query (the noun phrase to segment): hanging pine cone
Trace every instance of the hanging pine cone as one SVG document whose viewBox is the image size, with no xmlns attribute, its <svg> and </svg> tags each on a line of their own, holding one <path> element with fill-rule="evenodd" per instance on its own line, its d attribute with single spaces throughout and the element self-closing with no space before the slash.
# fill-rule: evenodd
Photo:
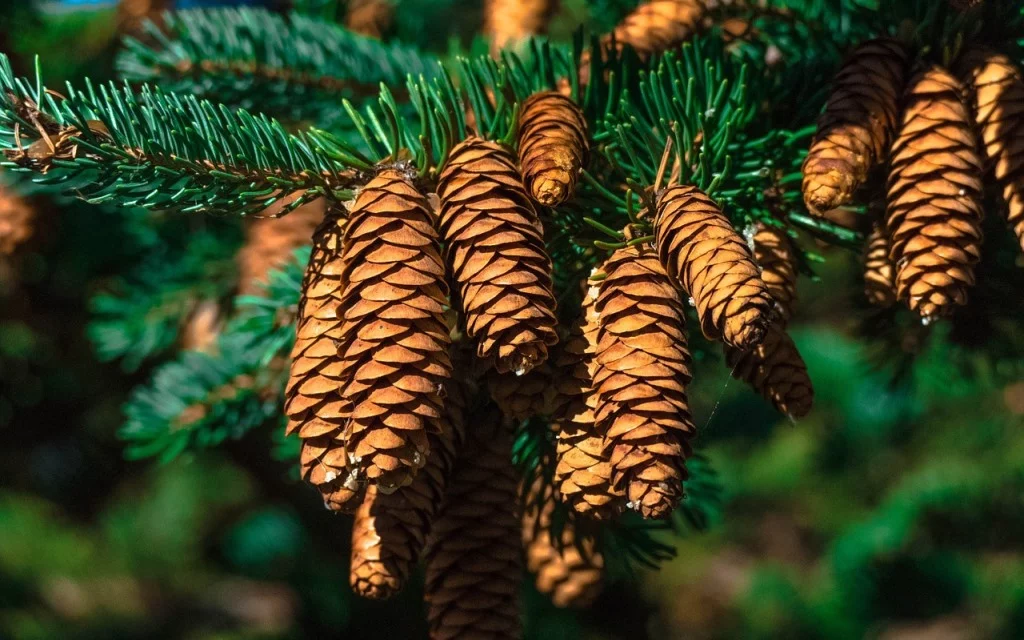
<svg viewBox="0 0 1024 640">
<path fill-rule="evenodd" d="M 554 483 L 562 500 L 576 511 L 596 520 L 608 520 L 619 514 L 625 506 L 625 493 L 612 485 L 612 468 L 605 446 L 603 434 L 597 430 L 594 417 L 597 396 L 592 387 L 598 331 L 598 316 L 594 305 L 598 290 L 598 285 L 592 285 L 583 301 L 581 318 L 575 324 L 555 363 L 555 369 L 559 372 L 554 381 L 553 415 L 558 431 Z"/>
<path fill-rule="evenodd" d="M 313 234 L 313 247 L 304 278 L 297 322 L 296 339 L 291 356 L 290 378 L 286 389 L 285 412 L 288 418 L 288 434 L 297 434 L 302 440 L 300 458 L 303 477 L 321 491 L 327 507 L 333 510 L 349 512 L 355 509 L 362 497 L 363 486 L 348 474 L 345 448 L 345 421 L 350 409 L 340 395 L 347 373 L 336 350 L 343 336 L 342 303 L 343 284 L 341 250 L 342 223 L 337 211 L 331 210 Z"/>
<path fill-rule="evenodd" d="M 983 187 L 982 180 L 983 171 L 971 120 L 962 98 L 962 87 L 949 73 L 936 66 L 921 72 L 912 80 L 905 99 L 905 110 L 899 135 L 893 147 L 888 187 L 887 226 L 891 242 L 891 258 L 896 267 L 897 297 L 926 319 L 946 315 L 967 301 L 967 290 L 974 282 L 974 266 L 980 256 Z"/>
<path fill-rule="evenodd" d="M 551 372 L 546 362 L 521 377 L 511 373 L 501 374 L 492 369 L 487 373 L 487 383 L 491 396 L 503 414 L 519 422 L 548 413 L 547 402 L 548 389 L 551 382 Z"/>
<path fill-rule="evenodd" d="M 394 16 L 394 7 L 391 0 L 349 0 L 346 9 L 345 24 L 348 29 L 356 33 L 379 39 L 390 30 Z"/>
<path fill-rule="evenodd" d="M 485 7 L 485 16 L 484 33 L 490 37 L 492 53 L 496 53 L 502 49 L 520 42 L 529 37 L 546 33 L 548 24 L 557 8 L 557 0 L 487 0 Z"/>
<path fill-rule="evenodd" d="M 147 19 L 153 21 L 158 24 L 162 24 L 162 13 L 173 8 L 174 0 L 120 0 L 118 5 L 116 18 L 119 31 L 126 33 L 139 32 Z"/>
<path fill-rule="evenodd" d="M 519 595 L 522 565 L 519 541 L 519 524 L 516 512 L 518 475 L 511 461 L 511 435 L 501 427 L 501 415 L 494 406 L 484 408 L 473 416 L 465 445 L 460 453 L 440 511 L 430 534 L 426 556 L 425 596 L 431 639 L 480 638 L 511 640 L 520 638 L 522 633 L 519 612 Z"/>
<path fill-rule="evenodd" d="M 1001 189 L 1008 222 L 1024 250 L 1024 78 L 1014 63 L 1005 55 L 985 50 L 974 50 L 966 56 L 963 65 L 976 122 L 981 136 L 981 150 L 997 184 Z"/>
<path fill-rule="evenodd" d="M 792 418 L 803 418 L 811 409 L 813 402 L 813 388 L 804 362 L 791 338 L 780 326 L 771 325 L 763 343 L 751 350 L 745 352 L 731 347 L 726 348 L 727 363 L 732 368 L 734 377 L 748 383 L 776 408 L 779 412 Z"/>
<path fill-rule="evenodd" d="M 350 573 L 350 580 L 353 591 L 363 597 L 375 599 L 390 598 L 404 587 L 423 550 L 429 529 L 440 507 L 445 487 L 454 462 L 457 448 L 461 446 L 465 435 L 465 413 L 471 398 L 470 383 L 453 380 L 446 385 L 445 414 L 441 432 L 429 434 L 430 452 L 426 465 L 417 474 L 410 485 L 389 494 L 381 493 L 376 486 L 370 486 L 362 503 L 356 513 L 353 528 Z"/>
<path fill-rule="evenodd" d="M 704 193 L 692 186 L 675 186 L 664 190 L 658 198 L 655 225 L 656 239 L 660 257 L 668 272 L 690 295 L 700 318 L 704 335 L 711 339 L 722 339 L 726 344 L 747 350 L 759 344 L 771 319 L 773 301 L 752 257 L 750 250 L 715 203 Z"/>
<path fill-rule="evenodd" d="M 440 229 L 451 274 L 458 287 L 468 335 L 478 342 L 478 357 L 493 364 L 499 373 L 525 374 L 546 360 L 548 346 L 557 343 L 555 304 L 551 281 L 551 262 L 545 250 L 542 225 L 523 187 L 511 155 L 500 145 L 473 136 L 454 147 L 440 177 L 437 192 L 441 201 Z"/>
<path fill-rule="evenodd" d="M 896 293 L 894 281 L 894 269 L 890 257 L 890 249 L 888 235 L 882 225 L 876 224 L 867 240 L 865 249 L 864 268 L 865 294 L 870 304 L 882 308 L 891 307 L 896 301 Z"/>
<path fill-rule="evenodd" d="M 271 270 L 282 266 L 290 260 L 295 250 L 310 243 L 313 233 L 325 216 L 326 203 L 323 198 L 301 206 L 281 218 L 262 218 L 251 221 L 246 228 L 244 245 L 237 255 L 239 278 L 238 295 L 254 295 L 259 293 Z M 275 215 L 278 207 L 272 207 L 264 213 L 269 216 Z M 284 204 L 293 198 L 282 200 Z"/>
<path fill-rule="evenodd" d="M 0 256 L 5 256 L 13 254 L 15 250 L 32 238 L 35 233 L 36 209 L 23 199 L 8 189 L 0 188 Z"/>
<path fill-rule="evenodd" d="M 666 517 L 682 497 L 682 482 L 686 475 L 684 463 L 690 452 L 689 440 L 695 433 L 685 389 L 691 378 L 690 361 L 685 332 L 685 307 L 653 249 L 641 247 L 628 247 L 616 251 L 603 266 L 606 277 L 601 283 L 596 305 L 600 320 L 592 386 L 597 395 L 594 414 L 598 432 L 603 433 L 611 464 L 613 484 L 625 491 L 628 506 L 646 518 Z"/>
<path fill-rule="evenodd" d="M 347 427 L 350 466 L 357 468 L 360 476 L 386 494 L 410 482 L 429 454 L 428 432 L 441 430 L 442 390 L 451 375 L 452 367 L 448 352 L 451 345 L 450 330 L 445 317 L 447 288 L 433 216 L 428 201 L 400 171 L 386 169 L 364 187 L 353 204 L 343 240 L 345 290 L 341 305 L 345 320 L 343 341 L 339 348 L 341 367 L 352 374 L 341 395 L 354 407 Z"/>
<path fill-rule="evenodd" d="M 625 45 L 632 47 L 644 61 L 654 54 L 665 52 L 680 45 L 696 33 L 707 13 L 707 6 L 705 0 L 652 0 L 639 6 L 622 20 L 613 31 L 614 41 L 619 48 Z M 605 37 L 604 42 L 609 43 L 611 38 Z"/>
<path fill-rule="evenodd" d="M 761 268 L 761 277 L 775 303 L 775 309 L 782 324 L 786 324 L 792 315 L 797 295 L 797 275 L 796 252 L 792 241 L 784 230 L 770 225 L 760 224 L 753 237 L 753 251 L 756 262 Z"/>
<path fill-rule="evenodd" d="M 867 179 L 869 171 L 884 158 L 893 138 L 899 115 L 899 102 L 906 80 L 907 53 L 899 42 L 886 38 L 867 41 L 855 49 L 837 75 L 825 111 L 819 119 L 817 132 L 803 166 L 803 195 L 808 208 L 819 215 L 851 201 L 855 192 Z"/>
<path fill-rule="evenodd" d="M 592 536 L 582 536 L 577 540 L 578 531 L 574 518 L 568 516 L 560 526 L 561 534 L 556 542 L 553 517 L 557 504 L 555 494 L 551 486 L 539 481 L 534 484 L 527 498 L 522 517 L 522 541 L 526 556 L 527 568 L 535 577 L 535 583 L 538 591 L 550 597 L 555 606 L 562 608 L 589 606 L 601 593 L 604 559 Z"/>
<path fill-rule="evenodd" d="M 574 195 L 578 177 L 585 164 L 589 148 L 587 140 L 587 125 L 581 109 L 571 100 L 555 91 L 547 91 L 534 94 L 523 103 L 519 120 L 519 159 L 525 186 L 535 201 L 546 206 L 553 207 L 563 204 Z"/>
</svg>

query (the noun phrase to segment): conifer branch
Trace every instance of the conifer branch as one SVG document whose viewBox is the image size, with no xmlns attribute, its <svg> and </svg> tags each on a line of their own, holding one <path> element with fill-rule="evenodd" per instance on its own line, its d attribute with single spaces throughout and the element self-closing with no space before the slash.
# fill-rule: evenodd
<svg viewBox="0 0 1024 640">
<path fill-rule="evenodd" d="M 348 198 L 348 190 L 360 182 L 358 173 L 337 164 L 313 144 L 308 136 L 288 134 L 277 121 L 188 96 L 170 94 L 145 86 L 138 92 L 112 84 L 96 87 L 87 82 L 84 92 L 68 86 L 66 97 L 43 87 L 41 77 L 34 82 L 14 77 L 7 57 L 0 56 L 0 145 L 9 166 L 41 174 L 37 181 L 56 185 L 86 201 L 169 211 L 245 215 L 256 215 L 286 195 L 301 194 L 283 208 L 282 215 L 321 195 L 336 200 Z"/>
<path fill-rule="evenodd" d="M 380 83 L 400 86 L 407 74 L 432 77 L 442 70 L 437 58 L 402 45 L 388 44 L 354 33 L 337 24 L 322 22 L 294 12 L 286 17 L 262 9 L 240 8 L 185 10 L 167 14 L 165 33 L 151 23 L 146 26 L 154 44 L 150 45 L 129 37 L 116 64 L 122 76 L 129 81 L 161 85 L 166 91 L 207 97 L 236 108 L 242 108 L 289 120 L 312 120 L 329 129 L 341 114 L 341 98 L 376 97 Z"/>
</svg>

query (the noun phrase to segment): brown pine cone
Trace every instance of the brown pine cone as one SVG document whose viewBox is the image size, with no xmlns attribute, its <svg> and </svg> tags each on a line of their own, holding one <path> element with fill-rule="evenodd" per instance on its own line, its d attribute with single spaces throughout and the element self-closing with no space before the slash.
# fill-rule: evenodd
<svg viewBox="0 0 1024 640">
<path fill-rule="evenodd" d="M 346 8 L 345 25 L 348 29 L 356 33 L 379 39 L 391 28 L 394 16 L 394 7 L 390 0 L 349 0 Z"/>
<path fill-rule="evenodd" d="M 907 53 L 901 44 L 891 39 L 883 38 L 864 42 L 854 50 L 838 73 L 825 110 L 818 121 L 818 129 L 803 166 L 803 192 L 806 205 L 814 213 L 821 214 L 851 201 L 855 192 L 866 180 L 871 169 L 885 158 L 898 124 L 900 97 L 906 82 Z"/>
<path fill-rule="evenodd" d="M 0 188 L 0 256 L 7 256 L 13 254 L 17 248 L 24 244 L 34 236 L 37 210 L 25 200 L 7 188 Z"/>
<path fill-rule="evenodd" d="M 520 113 L 519 126 L 519 158 L 524 184 L 535 201 L 545 206 L 554 207 L 562 204 L 574 196 L 578 177 L 584 166 L 589 152 L 586 123 L 582 110 L 571 100 L 555 91 L 545 91 L 534 94 L 523 103 Z"/>
<path fill-rule="evenodd" d="M 894 280 L 894 269 L 890 257 L 889 239 L 883 225 L 877 223 L 866 241 L 864 261 L 864 271 L 865 294 L 870 304 L 882 308 L 891 307 L 896 301 L 896 292 Z"/>
<path fill-rule="evenodd" d="M 769 328 L 764 343 L 747 352 L 726 346 L 726 358 L 734 377 L 748 383 L 776 408 L 779 412 L 792 418 L 803 418 L 811 409 L 813 402 L 813 388 L 806 366 L 795 345 L 783 328 L 773 325 Z"/>
<path fill-rule="evenodd" d="M 433 214 L 427 200 L 400 170 L 385 170 L 363 187 L 352 206 L 343 241 L 345 291 L 340 308 L 344 310 L 343 342 L 339 345 L 341 368 L 351 371 L 351 379 L 341 392 L 353 408 L 347 428 L 350 463 L 361 477 L 385 494 L 410 483 L 429 455 L 428 433 L 441 430 L 442 392 L 452 373 L 450 328 L 446 321 L 447 289 Z"/>
<path fill-rule="evenodd" d="M 653 54 L 661 53 L 680 45 L 697 32 L 708 10 L 707 3 L 702 0 L 652 0 L 639 6 L 616 26 L 612 34 L 617 47 L 631 46 L 644 61 Z M 610 43 L 612 39 L 606 35 L 605 42 Z"/>
<path fill-rule="evenodd" d="M 546 33 L 548 24 L 557 9 L 558 0 L 486 0 L 483 33 L 491 38 L 491 53 L 497 53 L 502 49 L 520 42 L 530 37 Z"/>
<path fill-rule="evenodd" d="M 162 12 L 172 9 L 174 0 L 119 0 L 116 19 L 119 31 L 129 33 L 140 31 L 144 23 L 148 19 L 158 24 L 162 24 Z"/>
<path fill-rule="evenodd" d="M 620 513 L 626 505 L 624 490 L 613 486 L 611 464 L 605 446 L 603 434 L 596 429 L 594 417 L 597 396 L 592 387 L 598 331 L 598 316 L 594 306 L 599 287 L 593 283 L 583 301 L 581 318 L 575 323 L 554 364 L 559 373 L 554 382 L 553 414 L 558 432 L 554 484 L 558 489 L 561 500 L 578 512 L 596 520 L 610 520 Z"/>
<path fill-rule="evenodd" d="M 522 566 L 517 513 L 518 475 L 511 461 L 511 434 L 501 427 L 501 416 L 496 407 L 488 406 L 471 418 L 465 446 L 460 453 L 441 508 L 430 534 L 426 555 L 425 595 L 431 639 L 484 638 L 499 640 L 515 640 L 522 636 L 519 608 L 519 595 Z"/>
<path fill-rule="evenodd" d="M 288 418 L 287 433 L 298 435 L 302 440 L 300 458 L 303 477 L 320 490 L 329 509 L 350 512 L 356 508 L 362 496 L 364 486 L 348 473 L 345 440 L 345 422 L 351 408 L 342 398 L 340 393 L 349 373 L 343 367 L 336 347 L 342 339 L 342 298 L 344 283 L 342 274 L 341 241 L 343 224 L 338 211 L 330 210 L 314 234 L 312 251 L 305 274 L 297 321 L 296 340 L 292 351 L 290 377 L 286 390 L 285 411 Z"/>
<path fill-rule="evenodd" d="M 503 414 L 519 422 L 548 413 L 547 396 L 552 377 L 547 362 L 524 375 L 520 376 L 511 373 L 501 374 L 491 368 L 487 375 L 487 383 L 491 396 Z"/>
<path fill-rule="evenodd" d="M 499 373 L 525 374 L 547 360 L 547 347 L 557 343 L 555 302 L 552 290 L 551 261 L 546 252 L 541 222 L 523 186 L 511 154 L 503 146 L 475 137 L 471 137 L 454 147 L 440 177 L 437 192 L 441 201 L 440 228 L 450 272 L 459 289 L 461 307 L 466 323 L 468 336 L 478 342 L 478 358 L 493 364 Z"/>
<path fill-rule="evenodd" d="M 905 110 L 900 131 L 891 153 L 886 223 L 891 243 L 890 257 L 896 266 L 897 297 L 926 319 L 947 315 L 958 305 L 966 304 L 968 288 L 974 283 L 974 266 L 980 257 L 983 188 L 982 181 L 983 171 L 970 116 L 962 99 L 963 88 L 948 72 L 938 66 L 921 71 L 911 82 L 905 100 Z"/>
<path fill-rule="evenodd" d="M 695 434 L 685 389 L 691 378 L 690 361 L 685 332 L 685 306 L 653 249 L 636 246 L 617 250 L 603 266 L 606 277 L 601 283 L 596 305 L 600 320 L 592 386 L 597 395 L 594 413 L 597 431 L 604 434 L 612 468 L 613 485 L 625 491 L 628 506 L 647 518 L 666 517 L 682 498 L 682 481 L 686 478 L 685 460 L 690 454 L 689 439 Z"/>
<path fill-rule="evenodd" d="M 775 308 L 780 322 L 784 325 L 791 319 L 797 296 L 797 277 L 796 248 L 784 229 L 768 225 L 760 224 L 753 237 L 753 251 L 756 262 L 761 268 L 761 277 L 775 303 Z"/>
<path fill-rule="evenodd" d="M 429 433 L 430 453 L 426 465 L 416 475 L 411 484 L 389 494 L 379 492 L 377 486 L 370 486 L 362 503 L 356 513 L 353 528 L 350 573 L 350 582 L 354 593 L 366 598 L 385 599 L 397 594 L 405 585 L 423 550 L 429 529 L 440 507 L 444 492 L 456 455 L 456 450 L 464 440 L 466 411 L 471 398 L 470 384 L 453 378 L 446 387 L 445 414 L 441 433 Z"/>
<path fill-rule="evenodd" d="M 970 91 L 970 96 L 976 123 L 981 136 L 981 150 L 988 166 L 1002 192 L 1008 222 L 1024 250 L 1024 79 L 1019 68 L 1005 55 L 985 50 L 975 50 L 965 56 L 963 76 Z"/>
<path fill-rule="evenodd" d="M 211 299 L 197 300 L 189 314 L 184 320 L 180 335 L 179 343 L 183 350 L 198 351 L 210 353 L 216 350 L 217 339 L 225 322 L 224 313 L 219 302 Z"/>
<path fill-rule="evenodd" d="M 587 607 L 601 594 L 604 559 L 593 536 L 583 536 L 577 541 L 578 532 L 573 517 L 567 518 L 561 528 L 560 543 L 556 543 L 552 531 L 553 515 L 558 503 L 552 487 L 537 481 L 531 490 L 522 514 L 522 541 L 526 556 L 527 568 L 535 577 L 535 583 L 539 592 L 549 596 L 556 607 Z"/>
<path fill-rule="evenodd" d="M 711 339 L 721 339 L 727 344 L 746 350 L 760 343 L 771 320 L 774 303 L 745 242 L 736 232 L 718 206 L 704 193 L 692 186 L 674 186 L 663 191 L 658 198 L 655 231 L 660 258 L 669 274 L 691 297 L 700 318 L 704 335 Z"/>
<path fill-rule="evenodd" d="M 238 292 L 242 295 L 253 295 L 259 293 L 270 271 L 287 263 L 295 250 L 309 244 L 314 231 L 324 218 L 327 207 L 325 199 L 319 199 L 299 207 L 290 213 L 280 218 L 259 218 L 248 223 L 244 245 L 237 255 L 239 278 Z M 275 210 L 268 210 L 267 215 L 273 215 Z"/>
</svg>

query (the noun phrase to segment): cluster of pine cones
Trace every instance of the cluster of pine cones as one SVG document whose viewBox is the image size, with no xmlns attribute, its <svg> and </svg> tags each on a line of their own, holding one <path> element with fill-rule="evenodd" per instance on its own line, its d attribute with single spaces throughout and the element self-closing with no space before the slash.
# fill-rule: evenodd
<svg viewBox="0 0 1024 640">
<path fill-rule="evenodd" d="M 472 135 L 453 148 L 436 182 L 428 184 L 400 161 L 380 168 L 345 210 L 330 210 L 317 229 L 303 287 L 285 407 L 290 431 L 302 438 L 301 470 L 332 510 L 354 513 L 351 582 L 357 594 L 384 599 L 400 590 L 423 554 L 430 623 L 434 637 L 456 637 L 459 629 L 495 629 L 517 624 L 516 585 L 523 545 L 539 586 L 559 604 L 579 604 L 596 595 L 603 563 L 597 548 L 563 543 L 575 539 L 570 525 L 553 534 L 549 524 L 558 499 L 593 519 L 609 519 L 628 507 L 649 518 L 666 518 L 682 497 L 693 427 L 686 394 L 692 371 L 685 330 L 687 299 L 693 302 L 705 336 L 722 341 L 735 374 L 751 383 L 785 413 L 798 418 L 809 410 L 813 394 L 806 369 L 784 327 L 795 297 L 795 250 L 783 230 L 763 225 L 747 244 L 711 198 L 693 187 L 676 185 L 650 195 L 654 242 L 630 242 L 612 254 L 589 279 L 581 318 L 561 342 L 539 207 L 558 207 L 572 198 L 588 153 L 587 124 L 577 104 L 556 91 L 543 91 L 524 102 L 519 115 L 518 159 L 507 147 Z M 547 416 L 558 436 L 554 481 L 521 488 L 511 451 L 515 425 L 534 416 Z"/>
<path fill-rule="evenodd" d="M 885 308 L 900 300 L 927 322 L 948 315 L 967 302 L 968 291 L 975 281 L 975 265 L 980 260 L 986 179 L 1000 191 L 1007 221 L 1024 248 L 1024 77 L 1008 56 L 987 49 L 969 49 L 949 69 L 920 63 L 911 73 L 911 55 L 899 41 L 885 38 L 862 43 L 852 54 L 839 73 L 804 166 L 804 197 L 810 211 L 822 214 L 849 203 L 877 166 L 888 165 L 885 219 L 876 221 L 866 247 L 865 288 L 869 302 Z"/>
</svg>

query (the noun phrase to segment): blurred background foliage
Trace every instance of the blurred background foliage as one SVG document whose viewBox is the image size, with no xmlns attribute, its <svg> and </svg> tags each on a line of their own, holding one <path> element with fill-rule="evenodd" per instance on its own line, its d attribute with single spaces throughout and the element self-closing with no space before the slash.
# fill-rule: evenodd
<svg viewBox="0 0 1024 640">
<path fill-rule="evenodd" d="M 0 639 L 189 638 L 199 639 L 424 637 L 421 595 L 415 586 L 388 604 L 358 600 L 347 589 L 348 522 L 325 511 L 315 493 L 298 483 L 272 430 L 258 430 L 209 450 L 184 454 L 165 464 L 126 460 L 118 433 L 131 388 L 150 375 L 197 300 L 223 299 L 233 293 L 231 257 L 241 241 L 238 221 L 100 208 L 40 195 L 16 183 L 39 217 L 35 238 L 0 267 Z M 793 333 L 815 381 L 818 408 L 797 425 L 786 422 L 721 368 L 698 378 L 691 392 L 704 451 L 719 474 L 726 498 L 709 531 L 673 540 L 678 554 L 660 568 L 612 583 L 591 610 L 559 612 L 536 593 L 527 594 L 527 636 L 534 639 L 735 638 L 875 638 L 904 640 L 1024 637 L 1024 362 L 1020 358 L 1020 323 L 981 333 L 967 324 L 938 327 L 926 343 L 909 344 L 881 333 L 858 302 L 857 255 L 830 248 L 816 280 L 802 282 L 802 305 Z M 0 42 L 26 73 L 36 53 L 46 58 L 49 78 L 111 77 L 118 32 L 114 2 L 9 2 L 0 7 Z M 442 52 L 473 42 L 480 12 L 457 0 L 400 0 L 392 36 Z M 580 21 L 604 30 L 633 6 L 628 0 L 565 0 L 554 34 L 566 37 Z M 305 10 L 334 18 L 339 8 L 332 0 L 301 0 Z M 139 314 L 128 339 L 104 322 Z M 203 290 L 168 288 L 169 278 L 194 283 L 202 273 Z M 178 7 L 231 3 L 179 0 Z M 146 295 L 154 286 L 163 292 L 158 304 Z"/>
</svg>

